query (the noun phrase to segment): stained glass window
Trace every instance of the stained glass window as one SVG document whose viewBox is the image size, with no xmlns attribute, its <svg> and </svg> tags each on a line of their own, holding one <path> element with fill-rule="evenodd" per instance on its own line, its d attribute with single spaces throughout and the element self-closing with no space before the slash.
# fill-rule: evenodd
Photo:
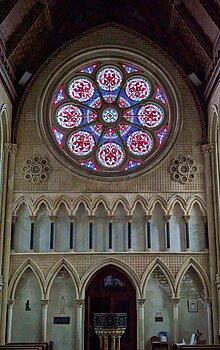
<svg viewBox="0 0 220 350">
<path fill-rule="evenodd" d="M 148 161 L 157 155 L 167 142 L 170 129 L 170 116 L 168 99 L 160 84 L 142 68 L 131 62 L 110 62 L 106 60 L 102 63 L 90 63 L 78 69 L 56 89 L 51 104 L 51 132 L 55 142 L 68 158 L 72 160 L 74 166 L 85 171 L 103 176 L 117 176 L 125 174 L 130 174 L 143 168 Z"/>
</svg>

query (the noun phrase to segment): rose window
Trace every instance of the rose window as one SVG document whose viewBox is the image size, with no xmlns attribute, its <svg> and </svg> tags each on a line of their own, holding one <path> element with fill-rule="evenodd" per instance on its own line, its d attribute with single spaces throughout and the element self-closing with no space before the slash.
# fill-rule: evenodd
<svg viewBox="0 0 220 350">
<path fill-rule="evenodd" d="M 132 64 L 115 62 L 110 64 L 105 62 L 86 65 L 74 71 L 72 75 L 65 79 L 59 86 L 54 94 L 50 109 L 50 131 L 54 143 L 59 150 L 78 171 L 84 171 L 104 177 L 111 177 L 131 174 L 146 167 L 160 152 L 165 146 L 168 141 L 170 132 L 170 108 L 168 98 L 160 84 L 142 68 Z"/>
</svg>

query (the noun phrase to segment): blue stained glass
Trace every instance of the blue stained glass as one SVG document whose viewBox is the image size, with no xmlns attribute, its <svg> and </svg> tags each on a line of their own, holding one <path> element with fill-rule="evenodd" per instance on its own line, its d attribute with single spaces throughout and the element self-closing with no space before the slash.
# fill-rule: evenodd
<svg viewBox="0 0 220 350">
<path fill-rule="evenodd" d="M 58 131 L 54 128 L 52 128 L 56 139 L 59 145 L 62 147 L 62 142 L 64 135 L 64 134 Z"/>
<path fill-rule="evenodd" d="M 107 143 L 105 142 L 110 142 L 114 141 L 114 143 L 116 143 L 120 145 L 122 145 L 120 140 L 115 130 L 116 129 L 108 128 L 105 132 L 101 140 L 100 144 Z"/>
<path fill-rule="evenodd" d="M 83 116 L 83 119 L 81 125 L 83 126 L 92 122 L 96 120 L 97 118 L 97 114 L 96 112 L 91 110 L 87 108 L 81 107 L 81 106 L 79 107 L 82 112 Z"/>
<path fill-rule="evenodd" d="M 123 118 L 127 121 L 131 123 L 138 124 L 136 125 L 141 125 L 138 118 L 138 112 L 140 109 L 140 107 L 135 107 L 137 108 L 134 108 L 128 111 L 125 111 L 123 114 Z"/>
<path fill-rule="evenodd" d="M 138 68 L 134 66 L 130 65 L 122 64 L 122 66 L 127 74 L 135 72 L 139 72 L 142 71 Z"/>
<path fill-rule="evenodd" d="M 129 160 L 127 164 L 124 169 L 125 170 L 129 170 L 134 168 L 140 165 L 141 163 L 142 162 L 132 161 L 134 160 Z"/>
<path fill-rule="evenodd" d="M 115 91 L 104 91 L 104 90 L 100 88 L 100 91 L 104 100 L 108 103 L 112 103 L 113 102 L 117 99 L 118 93 L 120 89 L 118 89 Z"/>
<path fill-rule="evenodd" d="M 167 134 L 168 128 L 168 126 L 166 126 L 163 130 L 158 133 L 157 134 L 158 142 L 158 146 L 162 146 L 161 145 L 165 138 Z"/>
<path fill-rule="evenodd" d="M 156 99 L 160 101 L 164 104 L 168 104 L 166 102 L 166 98 L 164 93 L 160 87 L 158 86 L 156 86 L 156 93 L 154 97 Z"/>
<path fill-rule="evenodd" d="M 96 145 L 101 135 L 103 127 L 101 124 L 96 123 L 96 124 L 86 126 L 80 130 L 87 131 L 92 134 L 95 140 L 96 143 Z"/>
<path fill-rule="evenodd" d="M 133 126 L 129 126 L 125 124 L 122 124 L 122 123 L 118 125 L 118 129 L 122 138 L 125 143 L 130 134 L 134 132 L 134 131 L 138 131 L 139 129 Z"/>
<path fill-rule="evenodd" d="M 99 64 L 91 64 L 93 65 L 88 65 L 84 67 L 80 70 L 80 72 L 85 73 L 92 74 L 95 69 L 98 65 Z"/>
<path fill-rule="evenodd" d="M 65 99 L 65 95 L 63 86 L 60 86 L 56 94 L 55 95 L 53 102 L 53 106 L 57 105 L 58 103 Z"/>
<path fill-rule="evenodd" d="M 139 101 L 133 101 L 126 95 L 124 87 L 121 91 L 120 96 L 118 102 L 119 107 L 124 108 L 132 107 L 133 106 L 141 102 Z"/>
<path fill-rule="evenodd" d="M 78 163 L 84 166 L 86 168 L 94 170 L 100 170 L 94 165 L 93 161 L 90 161 L 86 162 Z"/>
</svg>

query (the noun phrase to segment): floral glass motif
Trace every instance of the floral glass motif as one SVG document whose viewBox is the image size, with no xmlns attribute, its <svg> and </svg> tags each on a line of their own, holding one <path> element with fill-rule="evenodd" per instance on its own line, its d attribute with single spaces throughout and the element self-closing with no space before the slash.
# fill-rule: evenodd
<svg viewBox="0 0 220 350">
<path fill-rule="evenodd" d="M 160 149 L 162 144 L 167 140 L 169 133 L 168 115 L 169 111 L 167 98 L 164 92 L 152 78 L 148 78 L 147 74 L 137 66 L 130 63 L 105 64 L 91 63 L 76 70 L 69 81 L 64 81 L 56 91 L 52 104 L 51 129 L 56 142 L 62 151 L 69 156 L 77 167 L 93 173 L 117 175 L 123 173 L 131 173 L 143 168 L 150 157 Z"/>
</svg>

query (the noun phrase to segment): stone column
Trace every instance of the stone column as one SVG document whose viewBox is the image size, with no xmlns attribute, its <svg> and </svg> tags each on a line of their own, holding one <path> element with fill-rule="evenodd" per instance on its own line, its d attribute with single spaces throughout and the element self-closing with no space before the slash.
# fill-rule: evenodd
<svg viewBox="0 0 220 350">
<path fill-rule="evenodd" d="M 74 242 L 75 244 L 75 225 L 74 225 L 76 217 L 75 215 L 71 215 L 69 216 L 70 224 L 70 234 L 69 249 L 73 251 L 74 251 L 75 246 Z"/>
<path fill-rule="evenodd" d="M 151 233 L 151 225 L 150 221 L 152 217 L 152 215 L 146 215 L 145 218 L 145 235 L 146 239 L 145 237 L 146 245 L 145 250 L 150 252 L 151 251 L 152 251 Z"/>
<path fill-rule="evenodd" d="M 82 299 L 76 299 L 77 311 L 77 324 L 76 341 L 76 349 L 79 350 L 83 350 L 84 329 L 83 314 L 84 309 L 84 305 L 85 301 Z"/>
<path fill-rule="evenodd" d="M 34 251 L 34 242 L 35 226 L 36 216 L 29 216 L 31 222 L 31 226 L 30 241 L 30 251 Z"/>
<path fill-rule="evenodd" d="M 47 322 L 48 308 L 49 300 L 41 300 L 42 314 L 41 312 L 42 317 L 41 326 L 42 324 L 41 333 L 41 338 L 42 342 L 46 342 L 47 340 Z"/>
<path fill-rule="evenodd" d="M 173 332 L 174 343 L 175 343 L 179 342 L 179 303 L 180 299 L 176 298 L 172 298 L 169 300 L 171 300 L 173 308 L 173 323 L 174 327 Z"/>
<path fill-rule="evenodd" d="M 112 234 L 112 225 L 114 218 L 114 216 L 110 215 L 108 216 L 109 226 L 109 251 L 112 252 L 113 250 Z"/>
<path fill-rule="evenodd" d="M 206 187 L 207 209 L 208 226 L 209 238 L 209 248 L 212 253 L 209 255 L 210 261 L 210 276 L 211 284 L 212 306 L 212 323 L 214 339 L 214 343 L 218 344 L 218 333 L 217 326 L 218 322 L 217 311 L 218 310 L 217 303 L 217 288 L 216 284 L 217 264 L 218 248 L 219 250 L 218 243 L 216 237 L 215 226 L 214 209 L 215 209 L 213 204 L 214 200 L 213 195 L 213 181 L 212 183 L 213 177 L 212 158 L 214 153 L 215 147 L 214 143 L 210 143 L 202 146 L 202 153 L 204 154 L 205 162 L 205 171 Z"/>
<path fill-rule="evenodd" d="M 208 333 L 208 344 L 211 344 L 213 340 L 212 322 L 212 310 L 211 306 L 212 302 L 211 299 L 208 298 L 204 300 L 207 312 L 207 317 Z"/>
<path fill-rule="evenodd" d="M 132 251 L 131 242 L 131 229 L 132 215 L 128 215 L 127 218 L 128 227 L 127 236 L 128 242 L 127 240 L 128 251 L 132 252 L 130 251 Z"/>
<path fill-rule="evenodd" d="M 15 225 L 17 221 L 18 217 L 19 216 L 12 216 L 12 220 L 11 231 L 11 251 L 14 251 L 14 240 L 15 236 L 14 238 L 15 230 Z"/>
<path fill-rule="evenodd" d="M 138 302 L 138 318 L 139 340 L 139 350 L 144 350 L 145 348 L 145 338 L 144 321 L 145 321 L 144 318 L 145 313 L 144 306 L 146 299 L 142 298 L 141 298 L 137 300 Z"/>
<path fill-rule="evenodd" d="M 170 251 L 170 246 L 171 248 L 170 241 L 170 227 L 169 223 L 171 216 L 172 215 L 164 215 L 164 217 L 166 221 L 166 251 Z"/>
<path fill-rule="evenodd" d="M 93 249 L 93 233 L 95 216 L 91 215 L 92 216 L 88 216 L 89 220 L 89 251 L 93 251 L 91 252 L 95 251 Z"/>
<path fill-rule="evenodd" d="M 190 249 L 190 244 L 189 229 L 189 223 L 190 215 L 185 215 L 183 216 L 185 223 L 185 241 L 186 251 L 189 251 Z"/>
<path fill-rule="evenodd" d="M 51 222 L 50 231 L 50 250 L 54 250 L 55 240 L 55 222 L 57 217 L 55 216 L 49 216 Z"/>
<path fill-rule="evenodd" d="M 4 251 L 3 258 L 3 275 L 4 283 L 2 289 L 2 295 L 1 316 L 0 339 L 0 344 L 5 344 L 6 326 L 7 305 L 8 299 L 8 291 L 9 275 L 10 261 L 11 239 L 11 232 L 12 214 L 13 200 L 14 178 L 15 159 L 18 147 L 14 144 L 8 144 L 10 154 L 8 166 L 7 187 L 6 206 L 5 210 L 4 231 L 4 241 L 3 246 L 4 244 L 3 251 Z"/>
<path fill-rule="evenodd" d="M 8 305 L 7 322 L 7 331 L 6 342 L 9 343 L 11 342 L 12 326 L 13 307 L 15 300 L 11 299 L 13 300 L 8 300 Z"/>
</svg>

